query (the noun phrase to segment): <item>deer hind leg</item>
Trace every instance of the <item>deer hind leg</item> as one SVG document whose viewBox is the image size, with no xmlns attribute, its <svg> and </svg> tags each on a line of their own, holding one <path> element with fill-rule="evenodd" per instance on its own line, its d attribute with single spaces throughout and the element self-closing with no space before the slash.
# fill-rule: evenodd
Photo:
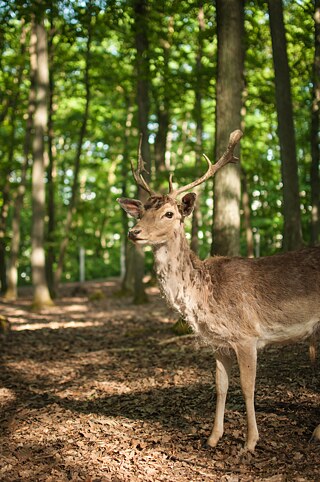
<svg viewBox="0 0 320 482">
<path fill-rule="evenodd" d="M 217 395 L 216 405 L 214 425 L 211 434 L 208 439 L 207 444 L 211 447 L 215 447 L 222 436 L 224 431 L 224 415 L 226 398 L 229 384 L 229 381 L 232 364 L 232 357 L 229 355 L 218 353 L 216 355 L 216 397 Z"/>
<path fill-rule="evenodd" d="M 257 352 L 256 343 L 253 341 L 235 348 L 240 371 L 240 381 L 246 407 L 247 421 L 247 435 L 245 448 L 250 451 L 254 451 L 257 442 L 259 437 L 256 421 L 254 402 L 254 397 L 257 361 Z"/>
</svg>

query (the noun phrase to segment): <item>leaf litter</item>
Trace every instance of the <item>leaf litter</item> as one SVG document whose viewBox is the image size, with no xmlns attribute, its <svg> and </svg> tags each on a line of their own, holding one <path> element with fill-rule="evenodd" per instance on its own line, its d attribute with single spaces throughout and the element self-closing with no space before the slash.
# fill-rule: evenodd
<svg viewBox="0 0 320 482">
<path fill-rule="evenodd" d="M 116 279 L 103 282 L 90 282 L 81 287 L 75 284 L 66 285 L 61 296 L 53 308 L 37 313 L 31 310 L 31 292 L 24 288 L 21 298 L 13 303 L 0 302 L 1 314 L 10 324 L 12 330 L 0 339 L 1 347 L 0 428 L 1 432 L 0 459 L 0 480 L 5 482 L 22 481 L 62 482 L 67 481 L 101 482 L 170 481 L 270 481 L 320 481 L 320 447 L 309 442 L 313 428 L 320 422 L 319 359 L 315 368 L 309 364 L 307 343 L 281 347 L 271 347 L 260 353 L 256 393 L 256 408 L 260 437 L 255 454 L 244 452 L 245 414 L 238 373 L 235 367 L 229 392 L 225 420 L 225 435 L 215 450 L 206 448 L 205 441 L 210 432 L 215 405 L 214 382 L 214 357 L 209 349 L 198 346 L 193 336 L 174 336 L 172 328 L 177 318 L 166 306 L 156 288 L 149 288 L 149 304 L 134 307 L 130 298 L 115 296 L 119 287 Z"/>
</svg>

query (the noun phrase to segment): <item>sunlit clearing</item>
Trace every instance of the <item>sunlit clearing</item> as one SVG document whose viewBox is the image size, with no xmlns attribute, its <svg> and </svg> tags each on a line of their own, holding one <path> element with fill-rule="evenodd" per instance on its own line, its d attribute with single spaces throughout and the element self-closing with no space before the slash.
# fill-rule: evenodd
<svg viewBox="0 0 320 482">
<path fill-rule="evenodd" d="M 69 305 L 64 307 L 64 311 L 73 312 L 84 312 L 88 311 L 88 306 L 84 304 L 82 305 L 75 304 L 71 304 Z"/>
<path fill-rule="evenodd" d="M 60 322 L 54 321 L 53 322 L 43 323 L 22 324 L 16 325 L 14 322 L 12 325 L 13 330 L 15 331 L 34 330 L 38 330 L 46 328 L 47 329 L 52 329 L 52 330 L 64 328 L 80 328 L 78 327 L 84 328 L 96 326 L 102 326 L 104 322 L 94 321 L 85 322 L 73 321 L 68 322 L 62 321 Z"/>
<path fill-rule="evenodd" d="M 11 403 L 16 399 L 16 395 L 15 395 L 14 391 L 11 390 L 6 388 L 0 388 L 0 400 L 2 405 L 6 404 Z"/>
</svg>

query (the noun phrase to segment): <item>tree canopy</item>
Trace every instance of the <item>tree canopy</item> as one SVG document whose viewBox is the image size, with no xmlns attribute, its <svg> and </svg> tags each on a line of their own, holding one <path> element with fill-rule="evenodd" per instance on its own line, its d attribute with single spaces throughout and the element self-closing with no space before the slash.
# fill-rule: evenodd
<svg viewBox="0 0 320 482">
<path fill-rule="evenodd" d="M 70 203 L 74 203 L 63 271 L 63 280 L 74 280 L 79 278 L 79 248 L 85 248 L 87 279 L 120 275 L 123 237 L 123 219 L 116 198 L 123 194 L 134 197 L 137 191 L 130 172 L 130 160 L 137 158 L 139 131 L 137 92 L 137 76 L 135 24 L 135 2 L 128 0 L 68 0 L 36 2 L 7 0 L 0 3 L 1 32 L 0 36 L 1 64 L 0 75 L 1 95 L 0 124 L 0 241 L 9 256 L 14 203 L 22 177 L 28 117 L 29 95 L 32 77 L 29 48 L 32 22 L 42 17 L 47 32 L 50 76 L 48 111 L 50 124 L 45 136 L 45 151 L 47 208 L 45 234 L 45 250 L 54 252 L 53 267 L 57 265 L 60 247 L 66 233 L 66 222 Z M 214 161 L 215 117 L 217 66 L 217 20 L 215 3 L 190 0 L 157 2 L 150 0 L 146 3 L 143 27 L 148 42 L 143 54 L 148 60 L 149 103 L 148 134 L 152 161 L 150 180 L 158 190 L 167 191 L 169 172 L 177 184 L 188 183 L 205 169 L 205 162 L 196 163 L 197 145 L 197 127 L 196 96 L 201 91 L 202 121 L 201 149 Z M 252 1 L 244 2 L 244 80 L 242 115 L 241 170 L 245 175 L 251 210 L 251 226 L 260 255 L 270 255 L 281 249 L 283 231 L 281 161 L 275 100 L 275 78 L 267 2 Z M 314 102 L 315 24 L 314 13 L 316 2 L 309 0 L 285 0 L 283 4 L 295 131 L 303 240 L 308 245 L 311 241 L 311 115 Z M 26 177 L 26 190 L 21 216 L 21 242 L 19 260 L 19 283 L 31 282 L 31 225 L 32 221 L 31 170 L 29 166 Z M 205 257 L 210 251 L 212 236 L 213 182 L 208 182 L 201 195 L 198 237 L 200 257 Z M 247 254 L 245 227 L 242 218 L 241 231 L 241 254 Z M 50 216 L 49 191 L 54 209 L 54 223 L 48 229 Z M 203 26 L 199 22 L 199 9 L 203 9 Z M 201 66 L 197 60 L 201 42 Z M 147 252 L 147 263 L 151 264 L 151 257 Z"/>
</svg>

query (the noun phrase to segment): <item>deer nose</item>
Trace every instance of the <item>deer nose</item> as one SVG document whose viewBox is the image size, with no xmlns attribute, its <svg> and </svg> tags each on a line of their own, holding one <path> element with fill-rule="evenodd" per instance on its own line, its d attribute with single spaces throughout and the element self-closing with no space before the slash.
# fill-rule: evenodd
<svg viewBox="0 0 320 482">
<path fill-rule="evenodd" d="M 133 240 L 135 240 L 141 232 L 141 229 L 137 228 L 133 228 L 129 230 L 128 237 Z"/>
</svg>

